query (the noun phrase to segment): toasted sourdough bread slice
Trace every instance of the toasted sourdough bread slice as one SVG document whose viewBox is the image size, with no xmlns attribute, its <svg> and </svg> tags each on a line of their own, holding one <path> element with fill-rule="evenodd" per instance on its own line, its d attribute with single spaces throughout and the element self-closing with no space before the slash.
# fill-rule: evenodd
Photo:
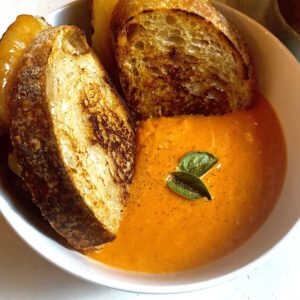
<svg viewBox="0 0 300 300">
<path fill-rule="evenodd" d="M 117 231 L 133 171 L 135 139 L 130 117 L 121 99 L 112 87 L 102 66 L 88 45 L 84 35 L 79 29 L 73 26 L 62 26 L 48 29 L 40 33 L 26 51 L 12 84 L 9 96 L 9 106 L 11 122 L 11 137 L 18 162 L 22 169 L 22 177 L 33 195 L 33 200 L 56 231 L 66 239 L 75 249 L 92 250 L 104 243 L 113 240 Z"/>
<path fill-rule="evenodd" d="M 120 78 L 125 97 L 130 107 L 139 119 L 150 117 L 164 116 L 182 114 L 220 114 L 242 108 L 250 107 L 253 102 L 256 85 L 255 75 L 246 46 L 236 31 L 231 28 L 225 18 L 208 1 L 192 0 L 120 0 L 113 13 L 112 24 L 113 45 L 120 72 Z"/>
</svg>

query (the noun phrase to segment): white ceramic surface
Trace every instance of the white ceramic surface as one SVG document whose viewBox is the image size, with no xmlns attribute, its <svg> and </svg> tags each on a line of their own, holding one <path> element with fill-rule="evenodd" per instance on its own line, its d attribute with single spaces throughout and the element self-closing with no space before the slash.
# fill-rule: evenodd
<svg viewBox="0 0 300 300">
<path fill-rule="evenodd" d="M 272 103 L 280 118 L 286 138 L 288 151 L 288 167 L 285 185 L 280 199 L 271 215 L 261 229 L 247 242 L 240 248 L 218 261 L 201 268 L 185 272 L 165 275 L 157 275 L 132 273 L 110 268 L 89 259 L 66 246 L 44 222 L 36 211 L 11 195 L 6 187 L 5 178 L 0 179 L 0 209 L 4 216 L 15 230 L 30 246 L 47 259 L 63 269 L 77 276 L 96 283 L 123 290 L 152 293 L 171 293 L 187 291 L 205 288 L 235 277 L 242 273 L 249 267 L 253 267 L 268 255 L 273 248 L 290 232 L 299 219 L 300 204 L 298 200 L 300 192 L 299 178 L 300 162 L 300 140 L 300 128 L 297 124 L 298 117 L 300 110 L 300 66 L 282 44 L 262 27 L 250 19 L 234 10 L 222 5 L 217 6 L 240 31 L 248 43 L 256 65 L 261 91 Z M 90 29 L 88 15 L 87 1 L 83 0 L 67 6 L 47 16 L 47 20 L 53 25 L 66 24 L 74 24 L 88 31 Z"/>
</svg>

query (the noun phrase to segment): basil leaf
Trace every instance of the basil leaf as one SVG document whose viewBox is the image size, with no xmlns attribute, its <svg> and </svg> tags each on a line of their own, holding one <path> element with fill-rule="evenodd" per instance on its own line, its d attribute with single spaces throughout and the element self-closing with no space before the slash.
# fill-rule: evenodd
<svg viewBox="0 0 300 300">
<path fill-rule="evenodd" d="M 182 171 L 187 172 L 199 177 L 203 175 L 210 169 L 218 162 L 218 159 L 211 154 L 206 152 L 190 152 L 185 155 L 180 161 L 178 165 L 179 169 Z"/>
<path fill-rule="evenodd" d="M 196 176 L 190 173 L 184 172 L 172 172 L 169 176 L 167 180 L 167 184 L 170 189 L 176 193 L 182 196 L 192 200 L 197 199 L 204 197 L 205 197 L 209 200 L 211 200 L 211 196 L 208 190 L 203 182 Z"/>
</svg>

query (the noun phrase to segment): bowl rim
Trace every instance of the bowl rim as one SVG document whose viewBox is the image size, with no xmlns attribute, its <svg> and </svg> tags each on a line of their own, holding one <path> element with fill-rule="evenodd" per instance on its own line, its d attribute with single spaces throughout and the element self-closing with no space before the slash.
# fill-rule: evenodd
<svg viewBox="0 0 300 300">
<path fill-rule="evenodd" d="M 38 244 L 32 242 L 32 238 L 22 232 L 23 226 L 27 226 L 27 230 L 30 227 L 20 215 L 10 207 L 5 198 L 7 198 L 0 192 L 0 211 L 6 221 L 23 241 L 38 254 L 60 269 L 80 279 L 118 290 L 130 292 L 152 294 L 164 294 L 190 292 L 212 287 L 236 278 L 245 273 L 259 264 L 267 260 L 284 242 L 292 233 L 296 229 L 296 222 L 287 234 L 283 236 L 280 240 L 260 256 L 248 263 L 229 273 L 210 279 L 203 281 L 185 284 L 147 285 L 130 283 L 115 279 L 108 279 L 103 276 L 95 277 L 86 273 L 80 274 L 71 266 L 66 263 L 62 260 L 58 260 L 44 252 Z M 233 12 L 238 15 L 238 17 L 247 21 L 247 23 L 260 29 L 263 33 L 280 46 L 286 58 L 290 60 L 293 64 L 297 63 L 300 71 L 300 65 L 296 59 L 284 45 L 271 33 L 264 27 L 243 13 L 225 4 L 213 0 L 218 9 Z M 45 15 L 46 19 L 55 14 L 68 9 L 76 4 L 86 2 L 89 0 L 76 0 L 51 11 Z M 128 272 L 134 275 L 134 272 Z"/>
</svg>

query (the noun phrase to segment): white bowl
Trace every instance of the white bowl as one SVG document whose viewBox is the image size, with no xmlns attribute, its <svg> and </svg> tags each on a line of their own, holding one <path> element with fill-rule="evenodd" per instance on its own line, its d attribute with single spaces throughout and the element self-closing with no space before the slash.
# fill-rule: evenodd
<svg viewBox="0 0 300 300">
<path fill-rule="evenodd" d="M 158 275 L 129 272 L 108 267 L 90 259 L 68 247 L 42 219 L 37 210 L 32 206 L 21 199 L 17 199 L 10 190 L 4 177 L 0 181 L 0 209 L 6 219 L 18 234 L 34 249 L 49 261 L 68 272 L 89 281 L 113 288 L 129 291 L 149 293 L 172 293 L 196 290 L 206 288 L 236 277 L 250 267 L 256 266 L 262 259 L 270 255 L 271 249 L 287 236 L 299 219 L 300 203 L 299 199 L 300 191 L 299 179 L 300 175 L 300 127 L 298 123 L 300 115 L 300 67 L 298 63 L 285 47 L 270 33 L 264 28 L 244 15 L 233 9 L 221 4 L 216 5 L 230 21 L 239 29 L 249 46 L 255 62 L 261 91 L 273 105 L 281 121 L 286 140 L 288 153 L 288 165 L 285 183 L 281 196 L 275 208 L 261 229 L 249 240 L 239 248 L 222 259 L 200 268 L 184 272 Z M 88 11 L 88 0 L 82 0 L 65 6 L 46 16 L 47 21 L 54 25 L 67 24 L 74 24 L 85 30 L 88 35 L 90 34 L 90 23 Z"/>
</svg>

